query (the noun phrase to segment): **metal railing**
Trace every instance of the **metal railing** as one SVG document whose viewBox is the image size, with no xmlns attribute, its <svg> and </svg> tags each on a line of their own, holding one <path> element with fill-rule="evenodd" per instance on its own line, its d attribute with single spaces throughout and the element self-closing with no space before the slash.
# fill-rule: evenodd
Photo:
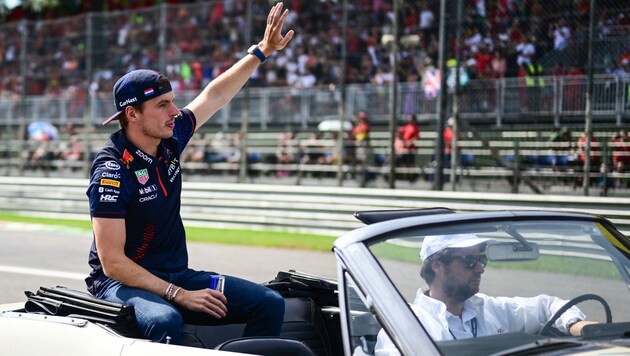
<svg viewBox="0 0 630 356">
<path fill-rule="evenodd" d="M 515 209 L 570 211 L 590 213 L 608 217 L 626 236 L 630 231 L 630 212 L 627 208 L 630 198 L 583 197 L 552 195 L 543 196 L 527 194 L 514 195 L 510 194 L 463 192 L 435 192 L 429 191 L 327 187 L 309 187 L 256 184 L 232 184 L 192 182 L 188 181 L 183 185 L 182 200 L 182 216 L 188 226 L 200 226 L 226 228 L 267 229 L 333 235 L 339 235 L 362 225 L 352 214 L 356 211 L 390 209 L 427 208 L 442 206 L 458 211 L 491 211 Z M 0 210 L 32 216 L 89 220 L 89 204 L 85 194 L 88 179 L 35 178 L 30 177 L 0 177 Z"/>
<path fill-rule="evenodd" d="M 549 128 L 567 124 L 581 124 L 585 115 L 585 104 L 586 76 L 558 77 L 542 77 L 544 84 L 537 87 L 529 87 L 520 78 L 507 78 L 492 80 L 472 80 L 464 88 L 459 99 L 460 117 L 472 124 L 492 125 L 497 127 L 534 124 Z M 314 128 L 323 120 L 337 118 L 341 95 L 339 91 L 326 88 L 299 89 L 284 87 L 250 88 L 247 96 L 242 92 L 229 104 L 216 114 L 211 124 L 226 130 L 239 127 L 246 98 L 249 98 L 249 122 L 253 129 L 281 128 L 292 127 L 296 129 Z M 14 97 L 0 97 L 0 127 L 9 128 L 22 127 L 33 121 L 45 121 L 61 126 L 69 122 L 81 125 L 98 125 L 114 111 L 111 95 L 97 93 L 90 96 L 86 106 L 84 98 L 65 95 L 28 96 L 22 100 Z M 629 90 L 630 77 L 599 75 L 594 78 L 593 115 L 594 123 L 620 126 L 627 122 L 630 112 Z M 386 124 L 389 116 L 391 91 L 386 86 L 352 84 L 347 87 L 345 112 L 350 116 L 360 110 L 367 111 L 373 124 Z M 415 113 L 423 121 L 433 123 L 437 116 L 437 99 L 426 93 L 422 82 L 402 84 L 398 86 L 399 114 Z M 175 102 L 182 107 L 199 93 L 195 91 L 180 91 Z"/>
</svg>

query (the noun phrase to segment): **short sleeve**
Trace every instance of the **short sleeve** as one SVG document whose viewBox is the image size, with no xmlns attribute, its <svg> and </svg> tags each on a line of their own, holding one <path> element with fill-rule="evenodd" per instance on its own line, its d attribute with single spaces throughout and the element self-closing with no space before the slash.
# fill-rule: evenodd
<svg viewBox="0 0 630 356">
<path fill-rule="evenodd" d="M 90 206 L 90 213 L 92 217 L 117 218 L 125 218 L 127 211 L 127 205 L 131 199 L 133 188 L 132 186 L 133 182 L 128 179 L 127 171 L 117 160 L 104 158 L 105 159 L 97 159 L 94 164 L 87 192 Z"/>
<path fill-rule="evenodd" d="M 183 152 L 184 149 L 187 145 L 192 137 L 196 127 L 196 119 L 192 111 L 188 109 L 182 109 L 180 118 L 176 120 L 174 129 L 173 136 L 179 144 L 179 152 Z"/>
</svg>

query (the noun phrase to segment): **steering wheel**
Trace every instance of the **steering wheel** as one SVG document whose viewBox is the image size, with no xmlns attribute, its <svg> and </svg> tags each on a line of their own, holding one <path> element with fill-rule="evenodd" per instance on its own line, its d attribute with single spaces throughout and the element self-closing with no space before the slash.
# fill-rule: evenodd
<svg viewBox="0 0 630 356">
<path fill-rule="evenodd" d="M 593 300 L 597 301 L 601 303 L 605 310 L 606 316 L 606 323 L 612 323 L 612 314 L 611 309 L 608 303 L 601 297 L 595 294 L 585 294 L 574 298 L 569 301 L 562 307 L 554 313 L 554 314 L 546 323 L 543 327 L 538 333 L 538 335 L 549 336 L 561 336 L 562 334 L 553 326 L 557 319 L 565 313 L 568 309 L 577 304 L 587 300 Z"/>
</svg>

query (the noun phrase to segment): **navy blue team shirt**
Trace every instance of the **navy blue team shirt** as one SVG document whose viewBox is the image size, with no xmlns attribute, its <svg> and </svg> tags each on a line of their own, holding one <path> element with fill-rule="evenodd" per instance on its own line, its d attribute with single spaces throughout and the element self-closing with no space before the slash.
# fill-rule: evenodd
<svg viewBox="0 0 630 356">
<path fill-rule="evenodd" d="M 196 119 L 190 110 L 182 109 L 180 118 L 176 119 L 172 138 L 161 140 L 156 157 L 151 156 L 138 148 L 129 141 L 121 130 L 111 135 L 105 146 L 98 154 L 93 163 L 89 185 L 87 192 L 89 199 L 91 217 L 125 219 L 126 240 L 124 249 L 126 256 L 149 271 L 171 273 L 181 271 L 188 267 L 188 258 L 184 226 L 180 214 L 180 200 L 182 184 L 180 162 L 180 156 L 195 131 Z M 89 256 L 89 264 L 92 270 L 86 281 L 89 292 L 95 294 L 99 284 L 106 280 L 96 249 L 95 241 L 93 240 Z"/>
</svg>

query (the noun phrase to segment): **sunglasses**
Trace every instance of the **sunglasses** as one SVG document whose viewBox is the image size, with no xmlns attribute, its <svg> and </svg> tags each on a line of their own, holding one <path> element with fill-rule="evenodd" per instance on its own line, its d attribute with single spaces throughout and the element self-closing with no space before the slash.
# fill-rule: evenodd
<svg viewBox="0 0 630 356">
<path fill-rule="evenodd" d="M 459 260 L 464 266 L 466 268 L 471 270 L 475 268 L 478 262 L 482 267 L 486 267 L 488 260 L 487 256 L 484 254 L 480 254 L 478 255 L 468 255 L 464 256 L 458 255 L 449 255 L 445 256 L 446 259 L 453 260 Z"/>
</svg>

